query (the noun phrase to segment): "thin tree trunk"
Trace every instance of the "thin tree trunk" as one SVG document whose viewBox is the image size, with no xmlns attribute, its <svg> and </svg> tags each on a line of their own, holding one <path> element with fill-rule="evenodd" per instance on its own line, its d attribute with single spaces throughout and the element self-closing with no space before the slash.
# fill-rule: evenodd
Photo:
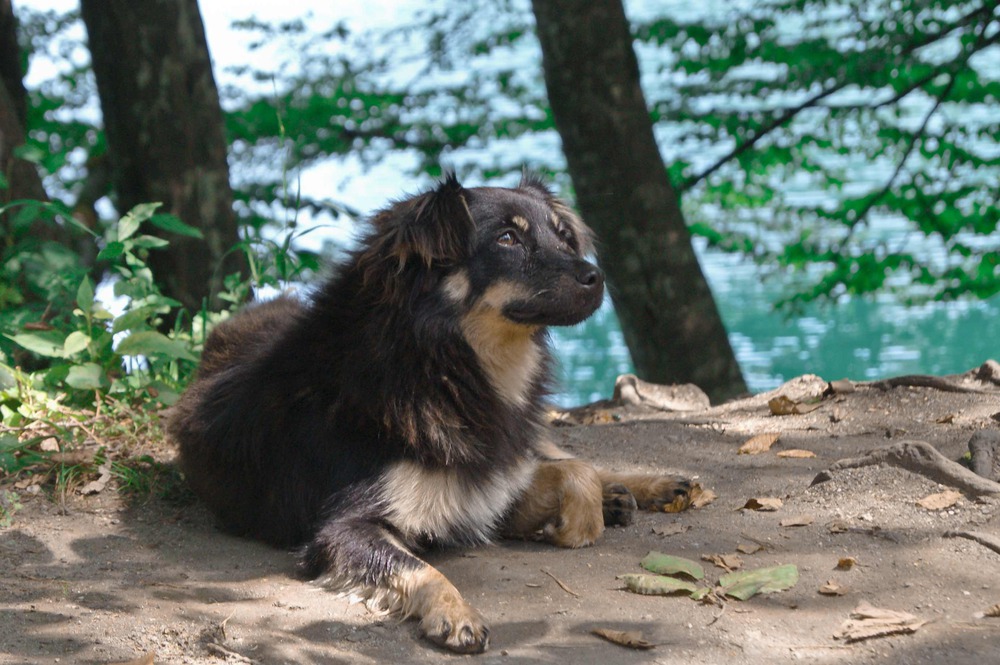
<svg viewBox="0 0 1000 665">
<path fill-rule="evenodd" d="M 46 200 L 46 195 L 35 165 L 14 157 L 14 149 L 25 143 L 26 94 L 23 84 L 16 30 L 16 21 L 9 0 L 0 0 L 0 170 L 8 185 L 6 189 L 0 190 L 0 204 L 13 200 L 23 198 Z"/>
<path fill-rule="evenodd" d="M 549 101 L 562 142 L 580 211 L 599 236 L 601 261 L 611 284 L 611 293 L 637 372 L 646 380 L 661 383 L 695 383 L 716 402 L 745 392 L 746 387 L 710 290 L 695 255 L 683 216 L 654 138 L 652 123 L 639 81 L 638 65 L 621 0 L 533 0 Z"/>
<path fill-rule="evenodd" d="M 123 213 L 140 202 L 163 202 L 162 212 L 169 212 L 204 232 L 204 241 L 170 234 L 170 248 L 150 253 L 150 266 L 164 293 L 182 302 L 189 311 L 197 311 L 206 300 L 213 309 L 221 304 L 214 297 L 221 290 L 226 274 L 247 272 L 244 254 L 230 249 L 239 241 L 230 185 L 222 113 L 197 0 L 82 0 L 81 5 L 104 117 L 118 208 Z"/>
</svg>

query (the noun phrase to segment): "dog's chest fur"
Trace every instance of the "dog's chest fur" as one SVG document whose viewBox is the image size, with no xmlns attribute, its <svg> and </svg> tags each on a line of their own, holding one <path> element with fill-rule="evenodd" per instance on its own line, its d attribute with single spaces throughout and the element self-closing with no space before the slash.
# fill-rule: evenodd
<svg viewBox="0 0 1000 665">
<path fill-rule="evenodd" d="M 387 520 L 411 543 L 440 543 L 447 544 L 487 542 L 493 536 L 500 521 L 511 504 L 528 487 L 538 462 L 532 457 L 526 457 L 510 466 L 474 477 L 455 467 L 430 468 L 409 460 L 396 462 L 383 473 L 381 487 Z"/>
</svg>

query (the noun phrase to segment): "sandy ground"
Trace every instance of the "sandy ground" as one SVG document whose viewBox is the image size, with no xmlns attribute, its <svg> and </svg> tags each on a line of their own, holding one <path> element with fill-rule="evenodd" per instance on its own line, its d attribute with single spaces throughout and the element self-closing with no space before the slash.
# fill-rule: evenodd
<svg viewBox="0 0 1000 665">
<path fill-rule="evenodd" d="M 813 478 L 836 461 L 908 439 L 928 441 L 952 461 L 961 458 L 973 433 L 1000 430 L 1000 386 L 956 376 L 979 392 L 948 392 L 933 388 L 858 386 L 856 391 L 827 399 L 820 408 L 803 415 L 771 416 L 766 394 L 693 413 L 656 413 L 625 407 L 594 411 L 585 419 L 608 423 L 555 427 L 556 438 L 573 453 L 622 470 L 676 472 L 695 477 L 719 496 L 711 505 L 677 514 L 642 513 L 631 527 L 610 529 L 596 546 L 567 552 L 536 543 L 506 542 L 474 550 L 432 552 L 427 555 L 492 622 L 491 649 L 482 656 L 454 656 L 421 641 L 414 623 L 378 616 L 295 576 L 295 555 L 220 534 L 200 505 L 181 506 L 162 499 L 128 502 L 111 489 L 92 496 L 70 496 L 63 506 L 46 491 L 17 490 L 22 506 L 0 534 L 0 663 L 117 663 L 144 657 L 156 663 L 530 663 L 988 663 L 1000 660 L 1000 620 L 982 614 L 1000 601 L 1000 552 L 966 538 L 943 537 L 948 531 L 973 531 L 1000 537 L 1000 502 L 966 495 L 950 508 L 929 511 L 915 502 L 945 488 L 923 476 L 894 467 L 874 466 L 837 472 L 830 481 L 810 487 Z M 739 546 L 763 546 L 753 554 L 741 554 L 744 569 L 795 563 L 801 578 L 790 590 L 742 601 L 699 603 L 684 597 L 639 596 L 623 590 L 618 574 L 641 572 L 639 561 L 651 550 L 697 559 L 706 554 L 733 554 Z M 878 607 L 911 613 L 927 622 L 914 633 L 848 643 L 834 636 L 862 601 Z M 606 642 L 589 633 L 599 627 L 639 631 L 654 647 L 641 652 Z M 736 454 L 742 442 L 761 432 L 781 434 L 770 451 L 756 455 Z M 776 513 L 739 510 L 752 497 L 780 497 L 784 504 Z M 821 380 L 799 379 L 784 390 L 806 394 L 826 385 Z M 817 590 L 829 580 L 846 589 L 844 596 L 822 596 Z M 812 451 L 813 458 L 781 458 L 776 453 L 794 448 Z M 796 516 L 812 517 L 808 526 L 781 526 L 780 521 Z M 846 556 L 858 561 L 849 571 L 835 568 Z M 712 581 L 725 571 L 704 562 Z"/>
</svg>

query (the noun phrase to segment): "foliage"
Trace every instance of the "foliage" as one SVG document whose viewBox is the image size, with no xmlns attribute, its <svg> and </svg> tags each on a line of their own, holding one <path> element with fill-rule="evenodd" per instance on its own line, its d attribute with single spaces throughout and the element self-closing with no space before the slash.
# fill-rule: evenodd
<svg viewBox="0 0 1000 665">
<path fill-rule="evenodd" d="M 892 290 L 909 298 L 988 297 L 1000 291 L 1000 254 L 991 238 L 998 224 L 1000 98 L 1000 10 L 988 0 L 876 0 L 770 0 L 764 3 L 629 3 L 649 103 L 672 180 L 682 193 L 692 230 L 718 249 L 751 254 L 764 265 L 797 275 L 790 302 Z M 324 31 L 298 17 L 276 25 L 249 18 L 234 22 L 267 66 L 245 65 L 225 73 L 235 83 L 222 87 L 239 209 L 258 250 L 294 257 L 290 247 L 269 247 L 267 228 L 296 208 L 333 216 L 345 211 L 338 204 L 288 193 L 287 174 L 329 158 L 353 157 L 370 166 L 393 155 L 404 155 L 414 171 L 436 176 L 446 163 L 470 179 L 501 179 L 527 165 L 568 182 L 545 94 L 529 3 L 524 0 L 479 1 L 420 9 L 401 24 L 358 35 L 339 22 Z M 55 153 L 85 149 L 88 161 L 104 150 L 99 131 L 65 110 L 93 105 L 93 85 L 84 68 L 74 67 L 32 92 L 32 143 L 47 150 L 54 165 L 72 160 Z M 31 49 L 69 51 L 72 40 L 52 40 L 67 33 L 72 17 L 20 12 Z M 313 270 L 316 257 L 306 254 L 301 269 Z M 278 178 L 273 166 L 278 159 L 287 167 Z"/>
<path fill-rule="evenodd" d="M 157 204 L 142 204 L 125 215 L 100 238 L 94 238 L 101 248 L 96 257 L 110 267 L 110 293 L 99 299 L 94 282 L 78 260 L 48 267 L 50 308 L 40 314 L 32 307 L 8 307 L 0 324 L 5 344 L 0 355 L 0 474 L 14 474 L 24 471 L 51 477 L 59 494 L 99 465 L 92 450 L 96 447 L 100 456 L 117 455 L 125 459 L 151 441 L 161 440 L 159 409 L 173 402 L 195 367 L 206 329 L 223 314 L 198 313 L 187 328 L 162 332 L 162 323 L 180 304 L 162 296 L 146 263 L 150 251 L 163 250 L 169 242 L 142 232 L 152 226 L 174 233 L 195 235 L 199 232 L 172 216 L 156 214 Z M 6 293 L 18 295 L 22 285 L 10 278 L 25 266 L 44 261 L 52 243 L 37 243 L 30 234 L 13 235 L 4 257 L 2 283 Z M 13 218 L 25 224 L 70 223 L 62 205 L 22 201 L 4 207 L 22 211 Z M 78 461 L 77 452 L 91 450 L 91 454 Z"/>
<path fill-rule="evenodd" d="M 1000 255 L 991 239 L 1000 216 L 999 113 L 1000 9 L 987 0 L 939 1 L 774 0 L 764 3 L 708 3 L 699 9 L 678 1 L 665 8 L 636 5 L 634 26 L 647 94 L 671 178 L 684 195 L 692 230 L 720 249 L 750 253 L 764 265 L 786 268 L 800 276 L 791 302 L 891 290 L 912 298 L 988 297 L 1000 291 Z M 292 71 L 275 72 L 282 90 L 274 99 L 287 113 L 294 158 L 306 164 L 330 155 L 359 154 L 369 164 L 400 150 L 412 156 L 418 169 L 435 176 L 445 160 L 466 173 L 489 179 L 520 168 L 523 162 L 546 172 L 564 169 L 544 95 L 529 6 L 514 0 L 502 3 L 449 3 L 442 11 L 425 11 L 403 27 L 355 38 L 348 49 L 329 49 L 330 34 L 309 34 L 299 22 L 278 30 L 249 21 L 263 41 L 284 39 L 300 57 Z M 266 124 L 253 119 L 274 115 L 268 99 L 246 99 L 230 119 L 244 143 L 265 148 L 273 138 Z"/>
</svg>

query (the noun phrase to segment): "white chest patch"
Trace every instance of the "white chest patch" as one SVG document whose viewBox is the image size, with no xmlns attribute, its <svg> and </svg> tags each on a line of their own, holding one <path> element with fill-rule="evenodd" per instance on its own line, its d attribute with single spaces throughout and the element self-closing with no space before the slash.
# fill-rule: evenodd
<svg viewBox="0 0 1000 665">
<path fill-rule="evenodd" d="M 512 503 L 529 485 L 537 465 L 535 460 L 527 459 L 512 468 L 480 478 L 472 479 L 455 469 L 428 469 L 415 462 L 403 461 L 393 465 L 383 473 L 383 500 L 387 508 L 387 519 L 410 541 L 426 538 L 443 543 L 487 542 L 491 539 L 500 520 Z"/>
</svg>

